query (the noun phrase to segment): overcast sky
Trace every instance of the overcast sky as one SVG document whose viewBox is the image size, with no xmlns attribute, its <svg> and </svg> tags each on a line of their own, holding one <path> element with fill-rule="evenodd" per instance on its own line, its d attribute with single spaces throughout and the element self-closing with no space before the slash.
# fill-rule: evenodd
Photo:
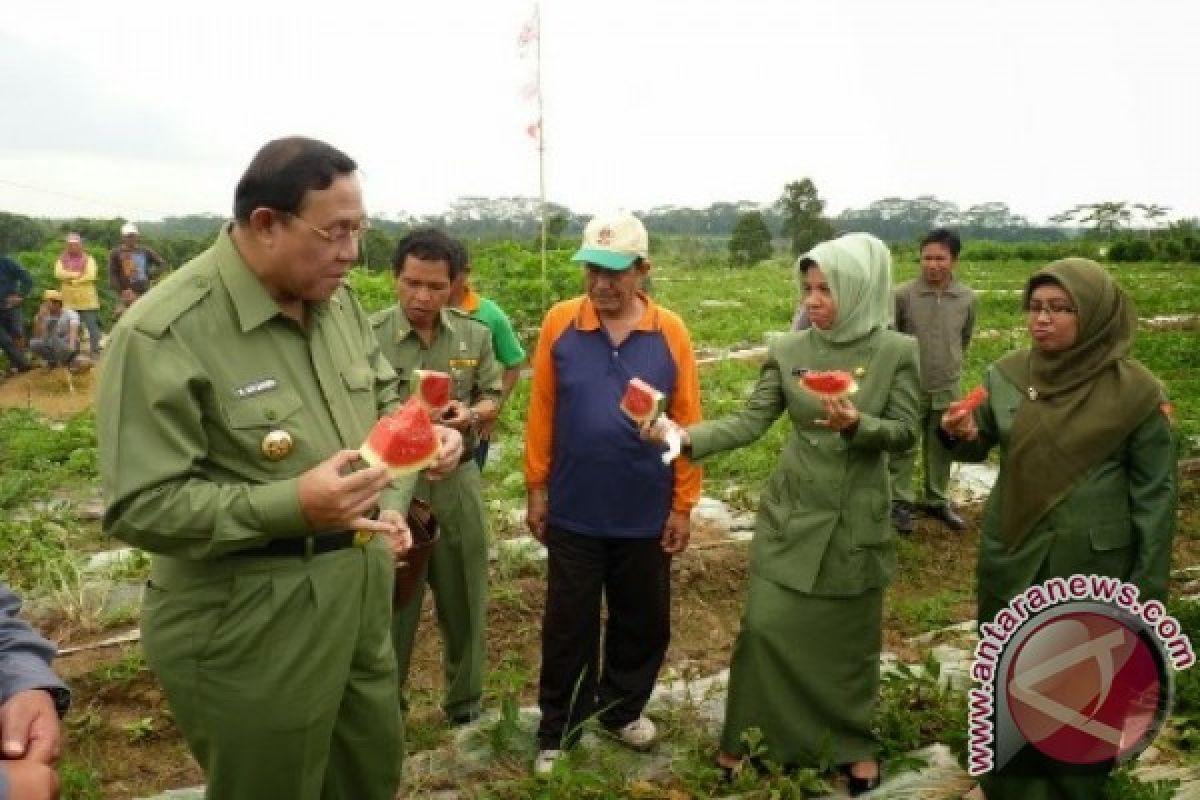
<svg viewBox="0 0 1200 800">
<path fill-rule="evenodd" d="M 541 4 L 547 195 L 579 211 L 774 199 L 787 181 L 810 175 L 834 212 L 891 195 L 933 194 L 961 205 L 1000 200 L 1036 220 L 1078 203 L 1112 199 L 1170 205 L 1173 216 L 1200 216 L 1200 3 L 1193 0 L 849 0 L 761 2 L 757 0 L 546 0 Z M 537 195 L 537 151 L 525 130 L 537 113 L 521 89 L 532 79 L 533 59 L 520 59 L 516 38 L 534 6 L 517 0 L 413 2 L 166 2 L 42 2 L 0 16 L 0 210 L 35 215 L 124 216 L 141 220 L 192 212 L 229 213 L 235 181 L 258 146 L 272 137 L 300 133 L 329 140 L 359 161 L 371 213 L 438 212 L 459 196 Z"/>
</svg>

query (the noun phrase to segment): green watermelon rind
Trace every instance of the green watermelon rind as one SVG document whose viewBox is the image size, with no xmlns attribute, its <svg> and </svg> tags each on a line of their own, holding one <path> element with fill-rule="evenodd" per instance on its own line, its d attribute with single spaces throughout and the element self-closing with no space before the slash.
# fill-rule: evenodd
<svg viewBox="0 0 1200 800">
<path fill-rule="evenodd" d="M 375 450 L 365 443 L 359 450 L 360 457 L 370 466 L 384 465 L 393 479 L 418 472 L 426 468 L 435 462 L 440 450 L 437 440 L 435 439 L 434 446 L 430 454 L 417 461 L 401 466 L 389 466 Z"/>
</svg>

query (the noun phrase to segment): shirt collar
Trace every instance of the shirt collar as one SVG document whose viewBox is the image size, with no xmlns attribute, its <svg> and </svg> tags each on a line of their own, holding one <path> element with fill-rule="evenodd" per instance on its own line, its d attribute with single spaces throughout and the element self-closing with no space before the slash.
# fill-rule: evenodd
<svg viewBox="0 0 1200 800">
<path fill-rule="evenodd" d="M 393 324 L 396 342 L 404 341 L 409 335 L 416 335 L 402 307 L 398 304 L 393 308 Z M 439 313 L 437 326 L 449 332 L 451 328 L 448 310 L 444 307 Z"/>
<path fill-rule="evenodd" d="M 917 284 L 922 294 L 931 294 L 939 292 L 942 294 L 954 296 L 958 295 L 961 289 L 962 285 L 952 273 L 950 281 L 943 289 L 938 290 L 927 282 L 923 274 L 918 274 L 917 279 Z"/>
<path fill-rule="evenodd" d="M 261 281 L 248 265 L 238 250 L 230 234 L 232 224 L 221 230 L 214 247 L 217 258 L 217 271 L 229 293 L 242 333 L 250 332 L 282 313 L 282 309 L 269 293 Z M 323 315 L 329 303 L 307 304 L 307 310 L 317 316 Z"/>
<path fill-rule="evenodd" d="M 656 304 L 643 292 L 638 290 L 637 295 L 645 305 L 644 312 L 632 330 L 645 331 L 655 331 L 658 326 L 658 314 Z M 584 296 L 576 317 L 576 327 L 580 330 L 598 330 L 601 326 L 600 320 L 589 297 Z"/>
</svg>

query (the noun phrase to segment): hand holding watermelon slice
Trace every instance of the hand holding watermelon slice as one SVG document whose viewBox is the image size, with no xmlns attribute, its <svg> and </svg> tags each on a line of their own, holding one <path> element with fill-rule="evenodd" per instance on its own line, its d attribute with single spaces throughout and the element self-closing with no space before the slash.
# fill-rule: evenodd
<svg viewBox="0 0 1200 800">
<path fill-rule="evenodd" d="M 982 386 L 976 386 L 960 400 L 950 405 L 943 414 L 941 421 L 941 427 L 951 436 L 955 438 L 970 441 L 978 437 L 978 428 L 974 418 L 974 411 L 986 401 L 988 396 L 987 390 Z"/>
<path fill-rule="evenodd" d="M 964 397 L 953 403 L 947 408 L 946 413 L 955 417 L 972 413 L 984 403 L 988 397 L 988 392 L 984 386 L 980 385 L 970 390 Z"/>
<path fill-rule="evenodd" d="M 661 456 L 663 464 L 668 465 L 681 454 L 684 445 L 688 440 L 687 430 L 665 415 L 661 415 L 658 419 L 640 431 L 643 439 L 666 446 Z"/>
</svg>

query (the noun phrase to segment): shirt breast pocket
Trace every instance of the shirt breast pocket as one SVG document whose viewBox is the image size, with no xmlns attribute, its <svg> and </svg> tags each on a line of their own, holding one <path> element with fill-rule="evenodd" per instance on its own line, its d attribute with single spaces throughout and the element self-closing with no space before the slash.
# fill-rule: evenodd
<svg viewBox="0 0 1200 800">
<path fill-rule="evenodd" d="M 224 410 L 230 434 L 241 457 L 261 466 L 269 473 L 294 471 L 292 465 L 301 460 L 298 451 L 307 450 L 299 419 L 302 402 L 298 395 L 289 391 L 277 390 L 260 396 L 236 400 L 225 406 Z"/>
<path fill-rule="evenodd" d="M 377 407 L 374 392 L 374 371 L 366 365 L 352 365 L 342 369 L 341 374 L 343 383 L 347 391 L 348 397 L 356 413 L 365 419 L 374 420 L 377 416 Z"/>
</svg>

